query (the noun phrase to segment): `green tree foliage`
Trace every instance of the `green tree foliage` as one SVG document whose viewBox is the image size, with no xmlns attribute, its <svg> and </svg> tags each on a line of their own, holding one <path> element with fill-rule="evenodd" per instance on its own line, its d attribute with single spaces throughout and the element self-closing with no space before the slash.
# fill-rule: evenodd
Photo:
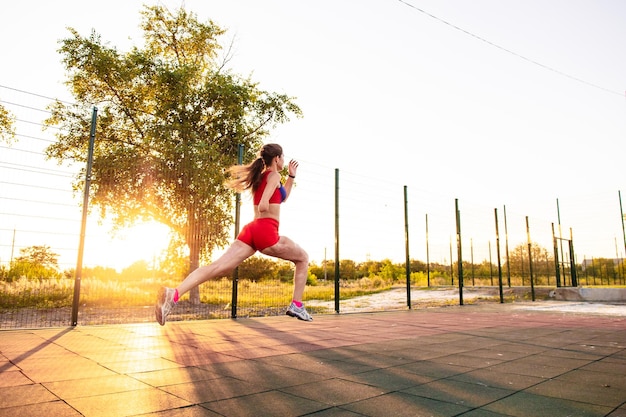
<svg viewBox="0 0 626 417">
<path fill-rule="evenodd" d="M 521 243 L 513 248 L 509 253 L 509 257 L 502 267 L 504 271 L 508 263 L 512 275 L 521 276 L 528 276 L 530 271 L 528 244 L 526 243 Z M 553 273 L 553 257 L 547 249 L 532 241 L 531 246 L 531 251 L 533 266 L 533 272 L 537 275 L 545 275 Z"/>
<path fill-rule="evenodd" d="M 484 259 L 483 262 L 474 266 L 474 273 L 477 278 L 489 278 L 493 280 L 494 284 L 498 284 L 498 267 L 492 263 Z"/>
<path fill-rule="evenodd" d="M 340 260 L 340 264 L 341 278 L 344 279 L 357 279 L 357 264 L 353 260 L 345 259 Z"/>
<path fill-rule="evenodd" d="M 145 6 L 141 14 L 145 44 L 124 54 L 103 42 L 95 32 L 86 38 L 70 27 L 71 37 L 61 41 L 60 52 L 69 77 L 68 82 L 78 105 L 72 106 L 56 101 L 51 107 L 52 115 L 46 123 L 61 127 L 57 142 L 48 147 L 47 155 L 60 161 L 86 161 L 91 115 L 85 108 L 95 103 L 99 108 L 91 185 L 91 202 L 100 208 L 102 216 L 110 215 L 117 227 L 125 227 L 139 220 L 156 220 L 171 228 L 174 242 L 181 242 L 189 248 L 189 271 L 197 268 L 201 259 L 228 242 L 228 228 L 232 223 L 233 194 L 224 187 L 225 168 L 237 162 L 238 145 L 242 143 L 246 152 L 244 160 L 250 160 L 272 127 L 289 120 L 288 115 L 301 116 L 301 111 L 290 96 L 260 90 L 255 82 L 227 70 L 228 54 L 220 59 L 221 47 L 218 40 L 226 32 L 211 21 L 203 23 L 182 8 L 173 13 L 160 6 Z M 76 177 L 75 188 L 82 188 L 83 172 Z M 192 301 L 200 302 L 197 289 L 191 293 Z"/>
<path fill-rule="evenodd" d="M 56 278 L 60 276 L 58 269 L 58 259 L 59 255 L 51 251 L 50 246 L 30 246 L 20 250 L 21 256 L 17 257 L 12 263 L 8 271 L 6 271 L 5 280 L 10 281 L 14 281 L 22 277 L 30 279 L 43 279 Z"/>
<path fill-rule="evenodd" d="M 290 262 L 278 259 L 274 261 L 278 264 L 275 270 L 277 278 L 283 282 L 289 282 L 293 280 L 294 274 L 294 265 Z"/>
<path fill-rule="evenodd" d="M 369 260 L 359 264 L 359 277 L 364 277 L 375 276 L 380 272 L 381 268 L 381 262 Z"/>
<path fill-rule="evenodd" d="M 88 267 L 83 268 L 82 273 L 82 278 L 91 278 L 98 279 L 103 281 L 112 280 L 117 280 L 120 275 L 114 268 L 108 267 L 96 266 L 92 268 Z M 70 270 L 67 275 L 71 278 L 75 276 L 75 270 Z"/>
<path fill-rule="evenodd" d="M 423 272 L 427 271 L 427 266 L 425 262 L 419 260 L 411 259 L 410 262 L 411 271 L 416 272 Z"/>
<path fill-rule="evenodd" d="M 15 136 L 14 125 L 14 116 L 4 107 L 0 104 L 0 142 L 4 141 L 5 142 L 10 143 Z"/>
<path fill-rule="evenodd" d="M 318 265 L 314 262 L 309 263 L 309 273 L 315 276 L 319 280 L 334 280 L 334 261 L 327 260 Z"/>
<path fill-rule="evenodd" d="M 122 279 L 127 280 L 141 280 L 150 277 L 155 276 L 153 271 L 145 260 L 141 260 L 135 262 L 126 268 L 122 270 L 120 275 Z"/>
<path fill-rule="evenodd" d="M 404 265 L 402 264 L 398 264 L 394 265 L 390 259 L 386 259 L 381 262 L 381 266 L 380 275 L 383 279 L 388 280 L 394 280 L 402 277 L 405 272 Z"/>
<path fill-rule="evenodd" d="M 174 234 L 173 235 L 169 242 L 168 247 L 160 259 L 160 266 L 159 268 L 165 276 L 180 278 L 184 277 L 189 271 L 189 251 L 180 235 Z"/>
<path fill-rule="evenodd" d="M 56 269 L 58 268 L 58 259 L 59 255 L 51 251 L 50 246 L 30 246 L 20 250 L 21 255 L 15 261 L 24 261 L 29 263 L 47 268 Z"/>
<path fill-rule="evenodd" d="M 263 280 L 276 278 L 275 274 L 278 263 L 274 260 L 259 256 L 254 256 L 249 258 L 240 265 L 239 270 L 239 277 L 242 279 L 247 279 L 256 282 L 262 281 Z"/>
<path fill-rule="evenodd" d="M 618 259 L 604 258 L 594 258 L 587 263 L 583 270 L 581 267 L 581 276 L 585 276 L 586 280 L 595 284 L 602 285 L 607 285 L 621 283 L 624 281 L 624 262 L 620 262 Z"/>
</svg>

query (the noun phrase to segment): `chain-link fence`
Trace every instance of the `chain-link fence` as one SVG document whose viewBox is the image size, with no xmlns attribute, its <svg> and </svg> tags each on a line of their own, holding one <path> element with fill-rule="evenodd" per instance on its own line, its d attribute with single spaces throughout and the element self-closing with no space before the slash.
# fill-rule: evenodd
<svg viewBox="0 0 626 417">
<path fill-rule="evenodd" d="M 474 201 L 456 200 L 454 196 L 426 191 L 421 178 L 388 179 L 372 174 L 352 173 L 307 160 L 306 155 L 288 155 L 301 161 L 296 187 L 281 217 L 281 233 L 290 237 L 306 249 L 312 260 L 305 300 L 336 301 L 325 308 L 318 307 L 316 313 L 333 313 L 348 298 L 404 286 L 408 276 L 410 288 L 446 286 L 458 287 L 460 271 L 464 286 L 497 286 L 501 278 L 505 287 L 575 285 L 625 285 L 622 207 L 619 192 L 582 193 L 538 202 L 528 214 L 504 202 L 496 207 Z M 16 143 L 0 145 L 0 328 L 70 325 L 81 228 L 82 189 L 72 190 L 72 181 L 83 167 L 59 165 L 45 158 L 45 149 L 54 142 L 53 129 L 42 132 L 42 120 L 47 117 L 48 98 L 3 87 L 0 102 L 16 116 Z M 153 300 L 159 285 L 174 285 L 182 279 L 180 263 L 172 260 L 167 229 L 151 221 L 112 233 L 112 221 L 93 208 L 87 219 L 78 315 L 78 325 L 153 321 Z M 219 318 L 282 314 L 291 297 L 290 270 L 282 264 L 268 268 L 273 275 L 241 275 L 235 292 L 232 280 L 226 278 L 202 284 L 199 305 L 184 299 L 172 315 L 172 319 Z M 244 195 L 242 205 L 242 224 L 252 217 L 251 201 Z"/>
</svg>

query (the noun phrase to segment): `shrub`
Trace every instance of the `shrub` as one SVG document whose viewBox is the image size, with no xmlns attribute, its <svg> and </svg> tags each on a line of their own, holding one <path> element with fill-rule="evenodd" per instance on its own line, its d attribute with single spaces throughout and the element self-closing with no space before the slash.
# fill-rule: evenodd
<svg viewBox="0 0 626 417">
<path fill-rule="evenodd" d="M 12 282 L 21 278 L 34 279 L 43 279 L 60 278 L 61 274 L 55 269 L 31 262 L 27 260 L 18 260 L 13 263 L 6 276 L 6 281 Z"/>
<path fill-rule="evenodd" d="M 307 280 L 307 285 L 312 286 L 317 286 L 318 284 L 317 276 L 313 274 L 309 271 L 308 273 Z"/>
<path fill-rule="evenodd" d="M 382 277 L 376 276 L 374 276 L 369 278 L 369 282 L 370 281 L 368 286 L 363 285 L 362 287 L 367 288 L 372 288 L 379 289 L 386 286 L 386 279 L 385 281 Z"/>
</svg>

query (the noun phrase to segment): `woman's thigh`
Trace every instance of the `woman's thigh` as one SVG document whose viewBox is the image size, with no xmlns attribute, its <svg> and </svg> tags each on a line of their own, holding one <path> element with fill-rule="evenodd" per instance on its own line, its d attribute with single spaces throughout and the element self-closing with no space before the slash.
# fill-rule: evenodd
<svg viewBox="0 0 626 417">
<path fill-rule="evenodd" d="M 301 247 L 288 237 L 282 236 L 276 244 L 261 251 L 263 254 L 295 262 L 308 261 L 308 255 Z"/>
</svg>

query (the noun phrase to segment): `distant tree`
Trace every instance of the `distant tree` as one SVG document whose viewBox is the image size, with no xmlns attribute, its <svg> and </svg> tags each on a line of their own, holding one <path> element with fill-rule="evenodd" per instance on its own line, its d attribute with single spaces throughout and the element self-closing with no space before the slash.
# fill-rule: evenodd
<svg viewBox="0 0 626 417">
<path fill-rule="evenodd" d="M 58 259 L 59 255 L 51 251 L 50 246 L 32 246 L 20 249 L 21 256 L 17 257 L 15 261 L 25 261 L 29 263 L 47 268 L 56 269 L 58 268 Z"/>
<path fill-rule="evenodd" d="M 216 247 L 223 247 L 229 240 L 228 230 L 232 222 L 233 194 L 224 187 L 225 167 L 237 163 L 238 144 L 244 145 L 244 161 L 250 160 L 272 127 L 289 120 L 288 115 L 301 116 L 300 108 L 288 96 L 261 90 L 248 78 L 243 78 L 227 70 L 228 52 L 220 59 L 221 46 L 217 40 L 226 32 L 211 21 L 203 23 L 182 8 L 173 13 L 160 6 L 144 6 L 141 24 L 145 42 L 143 48 L 135 47 L 128 53 L 122 53 L 104 43 L 95 32 L 86 38 L 70 28 L 71 37 L 62 40 L 60 50 L 77 106 L 56 101 L 52 106 L 48 125 L 60 127 L 56 142 L 48 147 L 47 155 L 60 161 L 85 162 L 87 154 L 91 115 L 85 108 L 97 102 L 99 109 L 91 185 L 91 202 L 100 208 L 102 216 L 111 215 L 116 227 L 125 227 L 139 220 L 155 219 L 172 229 L 174 242 L 188 246 L 188 272 L 197 268 L 202 258 L 208 258 Z M 74 186 L 80 190 L 85 172 L 77 174 Z M 192 302 L 199 302 L 199 292 L 196 287 L 190 294 Z"/>
<path fill-rule="evenodd" d="M 325 279 L 330 280 L 334 280 L 334 261 L 331 260 L 321 261 L 321 265 L 317 265 L 314 261 L 309 266 L 309 273 L 315 275 L 320 281 Z"/>
<path fill-rule="evenodd" d="M 17 257 L 11 265 L 7 275 L 7 280 L 12 281 L 21 277 L 25 277 L 31 279 L 42 279 L 55 278 L 61 275 L 58 271 L 58 259 L 59 255 L 51 251 L 49 246 L 30 246 L 20 250 L 21 256 Z"/>
<path fill-rule="evenodd" d="M 123 280 L 140 280 L 151 277 L 154 274 L 148 263 L 144 260 L 140 260 L 135 262 L 126 268 L 123 269 L 119 277 Z"/>
<path fill-rule="evenodd" d="M 427 266 L 425 262 L 419 260 L 411 259 L 410 262 L 410 267 L 412 272 L 426 272 L 427 270 Z"/>
<path fill-rule="evenodd" d="M 393 264 L 391 260 L 385 258 L 381 263 L 380 275 L 383 279 L 388 280 L 395 280 L 403 276 L 405 272 L 404 265 L 398 264 Z"/>
<path fill-rule="evenodd" d="M 83 268 L 82 272 L 82 276 L 85 277 L 93 278 L 105 281 L 108 280 L 114 280 L 118 279 L 120 274 L 113 268 L 109 267 L 96 266 L 92 268 L 88 267 Z M 74 276 L 73 272 L 70 277 Z"/>
<path fill-rule="evenodd" d="M 275 270 L 274 268 L 275 275 L 280 281 L 284 282 L 288 282 L 292 280 L 294 273 L 294 267 L 291 262 L 279 259 L 275 259 Z"/>
<path fill-rule="evenodd" d="M 528 243 L 523 243 L 514 247 L 509 253 L 508 263 L 512 274 L 523 276 L 529 274 L 529 262 Z M 547 249 L 532 241 L 531 246 L 531 252 L 533 265 L 540 263 L 545 266 L 546 260 L 550 261 L 554 258 L 549 253 Z M 538 272 L 540 271 L 536 266 L 533 271 Z M 505 270 L 506 266 L 506 262 L 502 269 Z"/>
<path fill-rule="evenodd" d="M 352 260 L 346 259 L 340 260 L 340 275 L 341 279 L 357 279 L 357 268 L 356 263 Z"/>
<path fill-rule="evenodd" d="M 497 266 L 487 260 L 483 260 L 482 263 L 475 266 L 475 273 L 476 277 L 485 278 L 493 278 L 495 283 L 497 283 L 498 271 Z"/>
<path fill-rule="evenodd" d="M 358 265 L 358 277 L 371 277 L 376 275 L 380 272 L 381 268 L 381 262 L 369 260 L 364 262 L 363 262 Z"/>
<path fill-rule="evenodd" d="M 277 266 L 276 262 L 273 260 L 265 257 L 257 256 L 253 256 L 244 261 L 239 268 L 239 277 L 243 279 L 248 279 L 257 282 L 275 277 L 275 270 Z"/>
<path fill-rule="evenodd" d="M 599 279 L 598 283 L 602 285 L 606 283 L 608 285 L 612 283 L 615 284 L 620 276 L 621 268 L 620 262 L 616 259 L 608 258 L 593 258 L 591 262 L 586 267 L 585 273 L 595 279 Z"/>
</svg>

